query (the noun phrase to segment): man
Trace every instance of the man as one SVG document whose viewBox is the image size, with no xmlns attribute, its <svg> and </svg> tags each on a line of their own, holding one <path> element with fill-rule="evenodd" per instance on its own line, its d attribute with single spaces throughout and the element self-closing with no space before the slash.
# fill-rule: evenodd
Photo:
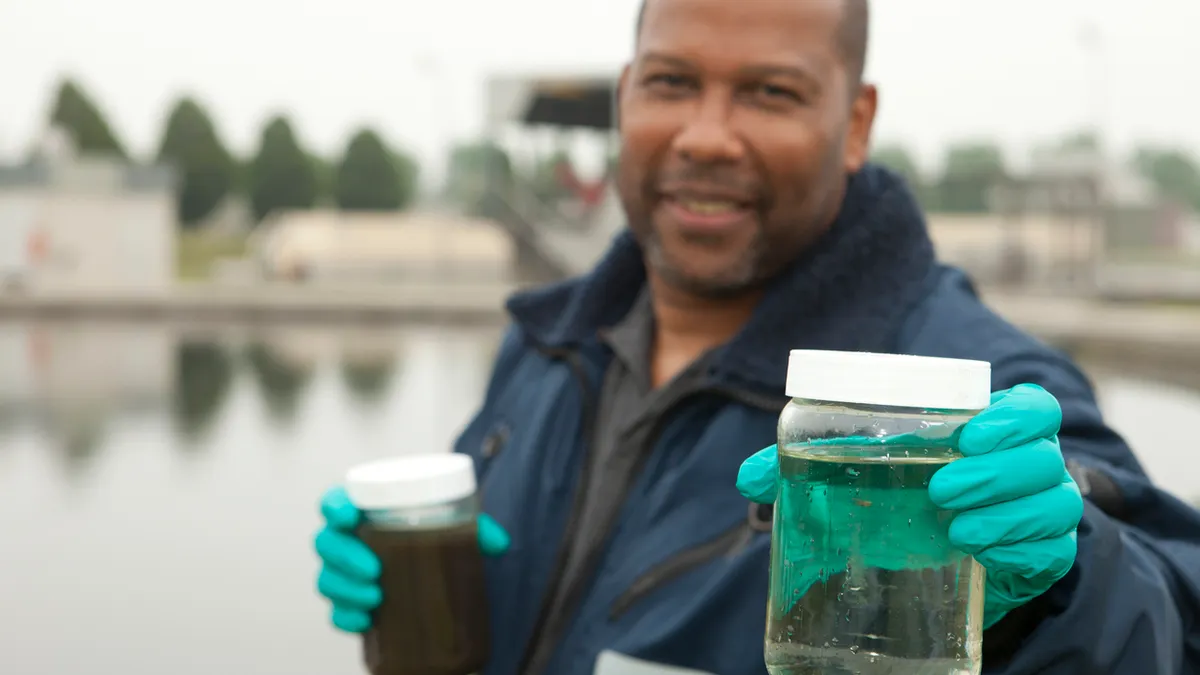
<svg viewBox="0 0 1200 675">
<path fill-rule="evenodd" d="M 689 672 L 755 675 L 765 672 L 762 652 L 775 455 L 771 447 L 782 400 L 788 350 L 810 348 L 910 353 L 987 360 L 993 364 L 994 403 L 962 434 L 963 459 L 940 470 L 929 488 L 932 500 L 956 513 L 951 539 L 988 568 L 984 657 L 987 672 L 1138 675 L 1200 673 L 1200 515 L 1152 486 L 1125 443 L 1104 425 L 1087 380 L 1067 359 L 1014 329 L 983 307 L 962 275 L 937 263 L 920 214 L 905 186 L 893 175 L 865 164 L 878 95 L 861 77 L 867 41 L 866 0 L 649 0 L 642 12 L 635 57 L 621 75 L 619 89 L 621 152 L 617 183 L 630 226 L 588 276 L 516 296 L 507 305 L 512 316 L 482 408 L 455 445 L 476 460 L 483 496 L 480 544 L 487 555 L 493 650 L 486 675 L 552 675 Z M 380 597 L 377 560 L 351 533 L 360 515 L 336 487 L 321 504 L 327 521 L 315 544 L 325 564 L 317 586 L 333 603 L 333 624 L 346 631 L 363 631 Z"/>
</svg>

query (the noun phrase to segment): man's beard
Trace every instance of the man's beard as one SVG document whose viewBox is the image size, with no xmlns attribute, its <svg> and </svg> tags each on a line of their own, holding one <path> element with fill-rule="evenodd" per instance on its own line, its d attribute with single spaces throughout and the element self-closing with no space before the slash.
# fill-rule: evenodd
<svg viewBox="0 0 1200 675">
<path fill-rule="evenodd" d="M 726 299 L 739 296 L 762 287 L 770 271 L 766 269 L 767 255 L 765 240 L 761 232 L 757 232 L 751 245 L 738 260 L 713 278 L 706 278 L 687 273 L 685 265 L 669 256 L 653 224 L 645 223 L 646 227 L 632 227 L 641 247 L 648 267 L 669 286 L 695 297 L 717 300 Z"/>
</svg>

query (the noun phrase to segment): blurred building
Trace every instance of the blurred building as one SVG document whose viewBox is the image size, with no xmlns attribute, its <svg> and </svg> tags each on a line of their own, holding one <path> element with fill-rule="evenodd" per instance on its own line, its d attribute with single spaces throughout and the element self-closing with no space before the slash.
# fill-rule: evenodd
<svg viewBox="0 0 1200 675">
<path fill-rule="evenodd" d="M 174 281 L 176 224 L 173 171 L 161 166 L 137 166 L 116 158 L 77 155 L 66 133 L 51 129 L 29 161 L 20 166 L 0 167 L 0 283 L 6 288 L 68 292 L 165 292 Z"/>
<path fill-rule="evenodd" d="M 349 281 L 356 280 L 452 283 L 465 282 L 510 281 L 514 274 L 515 256 L 513 239 L 498 225 L 488 220 L 435 213 L 394 212 L 345 212 L 333 210 L 285 211 L 268 217 L 251 241 L 252 253 L 267 278 L 313 281 Z"/>
<path fill-rule="evenodd" d="M 485 85 L 485 127 L 488 139 L 524 164 L 541 165 L 557 155 L 571 157 L 571 150 L 588 150 L 601 169 L 588 178 L 577 174 L 570 164 L 556 165 L 551 175 L 572 198 L 565 202 L 546 198 L 539 185 L 513 178 L 505 181 L 502 188 L 490 190 L 480 202 L 479 210 L 503 225 L 517 243 L 518 267 L 529 281 L 544 281 L 583 273 L 599 260 L 615 234 L 624 227 L 624 214 L 610 178 L 611 159 L 616 148 L 616 78 L 613 71 L 597 72 L 492 74 Z"/>
</svg>

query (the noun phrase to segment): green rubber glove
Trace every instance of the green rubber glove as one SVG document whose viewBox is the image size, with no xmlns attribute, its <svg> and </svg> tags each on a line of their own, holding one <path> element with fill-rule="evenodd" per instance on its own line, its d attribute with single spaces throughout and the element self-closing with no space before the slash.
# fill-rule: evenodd
<svg viewBox="0 0 1200 675">
<path fill-rule="evenodd" d="M 990 406 L 967 424 L 960 435 L 959 450 L 965 457 L 940 469 L 930 482 L 929 495 L 936 505 L 957 512 L 950 528 L 950 543 L 974 556 L 987 570 L 984 625 L 989 628 L 1010 611 L 1043 594 L 1073 567 L 1077 552 L 1076 531 L 1083 515 L 1083 501 L 1078 487 L 1066 469 L 1057 436 L 1062 422 L 1060 405 L 1052 395 L 1037 385 L 1026 384 L 993 394 Z"/>
<path fill-rule="evenodd" d="M 318 592 L 332 603 L 331 623 L 339 630 L 354 633 L 364 632 L 371 627 L 371 612 L 382 602 L 382 592 L 377 582 L 381 571 L 381 565 L 377 556 L 354 533 L 362 519 L 361 511 L 353 504 L 342 487 L 336 486 L 327 491 L 321 501 L 320 507 L 325 523 L 315 537 L 314 546 L 322 564 L 317 583 Z M 510 537 L 497 522 L 487 515 L 481 515 L 478 522 L 478 540 L 484 555 L 495 556 L 505 553 L 510 545 Z"/>
<path fill-rule="evenodd" d="M 1075 531 L 1082 516 L 1083 505 L 1079 490 L 1068 474 L 1056 439 L 1062 415 L 1055 398 L 1037 385 L 1022 385 L 993 395 L 991 405 L 962 428 L 957 445 L 964 458 L 946 465 L 932 477 L 927 494 L 905 495 L 886 494 L 857 496 L 865 503 L 883 500 L 900 511 L 923 512 L 916 500 L 926 499 L 954 513 L 946 538 L 944 525 L 918 517 L 906 528 L 871 527 L 869 519 L 851 527 L 831 516 L 827 493 L 789 490 L 783 494 L 806 496 L 802 503 L 776 505 L 798 521 L 821 547 L 807 546 L 802 538 L 775 555 L 785 556 L 792 579 L 785 586 L 801 596 L 808 586 L 846 568 L 846 550 L 862 551 L 865 565 L 893 569 L 920 566 L 922 557 L 939 555 L 946 543 L 973 556 L 987 569 L 984 624 L 989 628 L 1008 612 L 1042 594 L 1071 569 L 1076 554 Z M 758 503 L 775 503 L 779 479 L 778 456 L 774 445 L 748 458 L 740 468 L 736 486 L 743 495 Z M 888 442 L 905 444 L 900 436 Z M 837 444 L 848 444 L 849 439 L 837 439 Z M 856 445 L 872 439 L 853 439 Z M 895 514 L 889 514 L 889 522 L 896 523 Z"/>
</svg>

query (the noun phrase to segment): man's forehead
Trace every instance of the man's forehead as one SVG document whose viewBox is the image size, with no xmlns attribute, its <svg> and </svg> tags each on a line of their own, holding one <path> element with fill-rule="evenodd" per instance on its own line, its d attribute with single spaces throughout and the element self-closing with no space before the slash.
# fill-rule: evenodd
<svg viewBox="0 0 1200 675">
<path fill-rule="evenodd" d="M 638 44 L 653 43 L 652 49 L 659 50 L 675 42 L 709 42 L 719 38 L 707 46 L 711 49 L 744 49 L 749 45 L 736 43 L 773 43 L 777 46 L 791 46 L 799 49 L 835 46 L 837 33 L 842 20 L 844 0 L 645 0 L 638 21 Z"/>
<path fill-rule="evenodd" d="M 637 46 L 638 56 L 643 59 L 648 55 L 675 57 L 694 62 L 717 63 L 740 68 L 751 66 L 794 66 L 809 69 L 835 66 L 842 0 L 647 0 L 641 20 Z"/>
</svg>

